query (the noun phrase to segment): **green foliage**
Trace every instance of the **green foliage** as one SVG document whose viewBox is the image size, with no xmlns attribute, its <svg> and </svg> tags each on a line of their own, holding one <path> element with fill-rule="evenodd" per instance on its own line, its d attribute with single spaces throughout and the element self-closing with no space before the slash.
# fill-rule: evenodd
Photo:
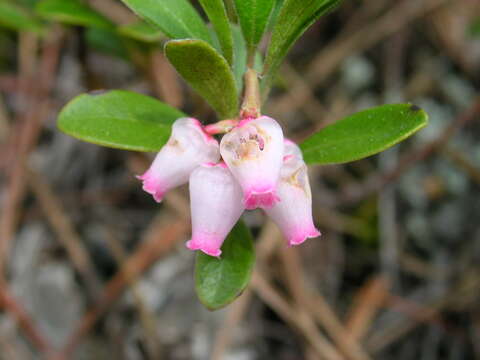
<svg viewBox="0 0 480 360">
<path fill-rule="evenodd" d="M 210 310 L 215 310 L 224 307 L 236 299 L 246 287 L 250 279 L 254 264 L 255 256 L 252 236 L 249 230 L 243 221 L 239 221 L 225 241 L 222 247 L 222 253 L 220 258 L 212 257 L 200 252 L 197 253 L 195 272 L 196 292 L 201 302 Z"/>
<path fill-rule="evenodd" d="M 188 0 L 122 0 L 127 6 L 141 17 L 156 25 L 169 37 L 173 39 L 182 39 L 186 38 L 201 39 L 211 44 L 212 40 L 205 24 L 200 16 Z"/>
<path fill-rule="evenodd" d="M 233 24 L 232 29 L 234 44 L 234 56 L 233 71 L 238 90 L 240 91 L 243 87 L 243 76 L 246 70 L 247 64 L 247 52 L 246 43 L 240 28 Z"/>
<path fill-rule="evenodd" d="M 366 110 L 352 115 L 326 127 L 317 133 L 311 136 L 300 145 L 306 162 L 310 164 L 322 164 L 343 163 L 358 160 L 378 153 L 400 142 L 425 126 L 428 120 L 427 114 L 416 106 L 408 104 L 396 104 L 392 105 L 385 105 Z"/>
<path fill-rule="evenodd" d="M 285 1 L 286 0 L 275 0 L 275 2 L 269 21 L 267 28 L 268 31 L 272 29 L 276 22 L 281 9 L 282 8 Z"/>
<path fill-rule="evenodd" d="M 302 34 L 320 17 L 328 12 L 340 3 L 341 0 L 285 0 L 277 17 L 276 22 L 273 28 L 272 35 L 265 62 L 265 78 L 263 86 L 266 92 L 271 84 L 272 78 L 289 50 Z"/>
<path fill-rule="evenodd" d="M 176 119 L 186 116 L 178 110 L 147 96 L 127 91 L 114 90 L 109 92 L 84 94 L 75 98 L 66 105 L 58 116 L 58 127 L 67 134 L 85 141 L 109 147 L 139 151 L 158 151 L 168 139 L 171 131 L 171 125 Z"/>
<path fill-rule="evenodd" d="M 274 0 L 235 0 L 234 2 L 236 11 L 247 45 L 249 49 L 254 49 L 261 39 L 268 23 L 271 13 L 276 1 Z"/>
<path fill-rule="evenodd" d="M 41 0 L 36 6 L 36 12 L 44 18 L 53 21 L 57 21 L 65 24 L 92 27 L 104 29 L 114 29 L 112 22 L 79 0 Z"/>
<path fill-rule="evenodd" d="M 22 7 L 5 0 L 0 0 L 0 27 L 5 27 L 12 30 L 17 31 L 31 31 L 37 33 L 41 33 L 43 29 L 42 24 L 28 11 Z"/>
<path fill-rule="evenodd" d="M 469 32 L 470 36 L 475 37 L 480 37 L 480 17 L 477 17 L 470 25 L 468 31 L 469 29 Z"/>
<path fill-rule="evenodd" d="M 147 23 L 142 21 L 138 21 L 127 25 L 119 26 L 117 29 L 118 33 L 125 37 L 135 40 L 148 43 L 155 43 L 160 41 L 165 37 L 163 33 L 156 27 Z"/>
<path fill-rule="evenodd" d="M 94 49 L 103 53 L 117 57 L 125 60 L 128 59 L 128 52 L 126 48 L 122 38 L 120 38 L 116 32 L 99 28 L 91 27 L 86 29 L 85 34 L 85 38 L 88 46 Z"/>
<path fill-rule="evenodd" d="M 179 73 L 212 107 L 218 114 L 221 119 L 232 118 L 236 116 L 238 111 L 238 102 L 234 76 L 225 58 L 218 53 L 212 46 L 201 40 L 185 39 L 187 40 L 173 40 L 168 42 L 165 47 L 165 53 L 167 57 Z"/>
<path fill-rule="evenodd" d="M 21 6 L 26 6 L 24 7 L 32 8 L 37 4 L 39 0 L 17 0 L 16 2 Z"/>
<path fill-rule="evenodd" d="M 199 0 L 201 4 L 212 24 L 215 30 L 220 43 L 221 48 L 224 56 L 231 65 L 233 61 L 233 40 L 232 33 L 230 25 L 225 6 L 223 0 Z"/>
</svg>

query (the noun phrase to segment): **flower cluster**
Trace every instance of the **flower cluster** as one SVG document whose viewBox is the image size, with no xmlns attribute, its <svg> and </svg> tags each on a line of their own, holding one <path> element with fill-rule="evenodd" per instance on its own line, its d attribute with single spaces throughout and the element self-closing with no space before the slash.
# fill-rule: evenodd
<svg viewBox="0 0 480 360">
<path fill-rule="evenodd" d="M 320 233 L 313 224 L 311 193 L 306 166 L 299 147 L 290 140 L 284 139 L 281 127 L 274 119 L 264 116 L 242 120 L 223 136 L 220 143 L 208 133 L 198 120 L 191 118 L 180 118 L 173 124 L 171 136 L 165 146 L 161 149 L 148 171 L 138 178 L 143 181 L 143 189 L 152 195 L 156 201 L 160 202 L 167 191 L 175 187 L 189 182 L 192 225 L 192 239 L 186 243 L 190 250 L 200 250 L 209 255 L 216 257 L 220 256 L 222 243 L 245 210 L 260 208 L 280 227 L 290 246 L 300 244 L 308 238 L 317 237 Z"/>
</svg>

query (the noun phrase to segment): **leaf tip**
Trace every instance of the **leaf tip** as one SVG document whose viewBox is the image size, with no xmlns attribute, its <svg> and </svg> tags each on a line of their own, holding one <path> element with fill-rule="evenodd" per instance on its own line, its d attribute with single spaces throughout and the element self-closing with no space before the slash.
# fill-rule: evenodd
<svg viewBox="0 0 480 360">
<path fill-rule="evenodd" d="M 424 127 L 428 124 L 429 118 L 428 113 L 420 107 L 414 104 L 410 104 L 409 109 L 409 111 L 416 115 L 420 116 L 421 120 L 421 123 L 418 129 L 420 129 Z"/>
</svg>

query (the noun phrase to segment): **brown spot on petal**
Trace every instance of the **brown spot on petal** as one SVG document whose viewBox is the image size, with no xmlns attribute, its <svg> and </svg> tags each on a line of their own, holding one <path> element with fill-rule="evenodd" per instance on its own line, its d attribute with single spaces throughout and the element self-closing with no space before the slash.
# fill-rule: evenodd
<svg viewBox="0 0 480 360">
<path fill-rule="evenodd" d="M 305 165 L 302 165 L 289 176 L 290 177 L 283 178 L 283 181 L 287 182 L 290 186 L 296 187 L 303 191 L 307 197 L 311 196 L 309 188 L 308 180 L 308 176 L 306 173 L 305 169 Z"/>
<path fill-rule="evenodd" d="M 182 145 L 177 139 L 173 138 L 172 138 L 168 141 L 167 145 L 172 148 L 179 152 L 184 152 L 184 149 Z"/>
</svg>

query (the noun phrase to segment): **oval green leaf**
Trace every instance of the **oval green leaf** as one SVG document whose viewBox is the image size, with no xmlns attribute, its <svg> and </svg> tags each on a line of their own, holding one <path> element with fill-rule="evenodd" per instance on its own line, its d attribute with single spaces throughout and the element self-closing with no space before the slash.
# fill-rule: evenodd
<svg viewBox="0 0 480 360">
<path fill-rule="evenodd" d="M 179 39 L 188 38 L 201 39 L 210 43 L 212 42 L 208 29 L 200 16 L 188 0 L 122 0 L 129 8 L 143 18 L 156 25 L 169 37 L 173 39 Z"/>
<path fill-rule="evenodd" d="M 250 231 L 242 221 L 239 221 L 225 241 L 222 247 L 222 254 L 220 258 L 215 258 L 200 252 L 197 253 L 195 271 L 196 292 L 202 304 L 211 310 L 217 310 L 227 305 L 236 299 L 249 283 L 255 260 L 253 240 Z"/>
<path fill-rule="evenodd" d="M 276 19 L 276 22 L 273 28 L 272 35 L 265 62 L 265 74 L 263 86 L 266 92 L 271 84 L 272 78 L 289 50 L 297 40 L 318 18 L 331 10 L 339 4 L 341 0 L 313 0 L 309 1 L 301 0 L 285 0 Z"/>
<path fill-rule="evenodd" d="M 400 142 L 425 126 L 428 121 L 428 115 L 421 109 L 414 105 L 408 104 L 395 104 L 391 105 L 385 105 L 359 112 L 326 127 L 303 142 L 300 146 L 303 152 L 305 161 L 310 164 L 326 164 L 343 163 L 358 160 L 378 153 Z"/>
<path fill-rule="evenodd" d="M 4 1 L 0 1 L 0 27 L 5 27 L 12 30 L 17 31 L 26 31 L 41 32 L 43 28 L 42 27 L 41 23 L 36 20 L 32 14 L 31 14 L 25 9 L 12 3 L 2 0 Z"/>
<path fill-rule="evenodd" d="M 234 1 L 236 11 L 247 45 L 249 49 L 254 48 L 261 40 L 269 20 L 273 8 L 275 4 L 276 0 L 236 0 Z"/>
<path fill-rule="evenodd" d="M 142 21 L 138 21 L 127 25 L 119 26 L 117 29 L 118 33 L 123 36 L 129 38 L 139 41 L 149 43 L 156 43 L 165 38 L 164 34 L 156 27 L 147 23 Z"/>
<path fill-rule="evenodd" d="M 237 93 L 234 76 L 225 58 L 218 53 L 213 47 L 204 41 L 198 40 L 187 39 L 185 40 L 173 40 L 168 42 L 165 47 L 165 54 L 169 60 L 179 73 L 212 107 L 218 114 L 221 119 L 232 118 L 236 116 L 238 112 L 238 102 Z"/>
<path fill-rule="evenodd" d="M 111 29 L 114 27 L 112 22 L 105 17 L 82 2 L 78 0 L 42 0 L 36 6 L 36 11 L 39 15 L 48 20 L 60 22 L 65 24 L 98 28 L 105 29 Z"/>
<path fill-rule="evenodd" d="M 229 21 L 226 9 L 223 0 L 199 0 L 199 1 L 212 24 L 214 28 L 218 38 L 224 56 L 230 65 L 233 61 L 233 41 L 232 32 Z"/>
<path fill-rule="evenodd" d="M 178 110 L 147 96 L 127 91 L 114 90 L 109 92 L 83 94 L 75 98 L 66 105 L 59 114 L 57 126 L 65 133 L 82 140 L 104 146 L 128 150 L 141 151 L 158 151 L 167 141 L 171 131 L 171 125 L 176 119 L 186 116 Z"/>
</svg>

